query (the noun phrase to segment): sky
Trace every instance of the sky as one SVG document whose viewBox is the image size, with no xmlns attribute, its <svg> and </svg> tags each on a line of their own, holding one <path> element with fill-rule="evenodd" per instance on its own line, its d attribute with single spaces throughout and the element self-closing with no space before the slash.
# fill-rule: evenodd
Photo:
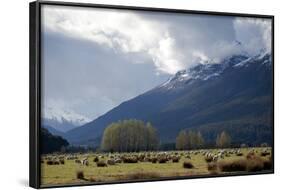
<svg viewBox="0 0 281 190">
<path fill-rule="evenodd" d="M 147 91 L 165 82 L 178 71 L 189 68 L 199 63 L 218 63 L 226 57 L 244 52 L 250 55 L 257 55 L 261 50 L 271 52 L 271 20 L 267 19 L 245 18 L 226 16 L 218 16 L 187 14 L 181 14 L 141 11 L 59 6 L 51 5 L 43 5 L 42 12 L 42 72 L 43 82 L 42 86 L 43 96 L 42 100 L 43 114 L 51 109 L 58 113 L 66 111 L 76 116 L 83 117 L 88 121 L 95 119 L 121 103 Z"/>
</svg>

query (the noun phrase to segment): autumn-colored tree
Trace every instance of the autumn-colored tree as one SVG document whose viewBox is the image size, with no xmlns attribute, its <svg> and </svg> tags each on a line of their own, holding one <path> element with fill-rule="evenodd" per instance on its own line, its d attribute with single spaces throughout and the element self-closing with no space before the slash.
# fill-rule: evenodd
<svg viewBox="0 0 281 190">
<path fill-rule="evenodd" d="M 231 143 L 231 138 L 229 134 L 228 134 L 224 131 L 222 132 L 221 133 L 217 135 L 216 142 L 216 146 L 220 148 L 226 148 L 230 147 Z"/>
<path fill-rule="evenodd" d="M 202 148 L 204 144 L 204 139 L 200 132 L 198 132 L 182 130 L 183 131 L 180 131 L 176 139 L 176 149 L 181 150 L 193 149 Z"/>
<path fill-rule="evenodd" d="M 116 122 L 109 125 L 104 131 L 101 147 L 103 151 L 118 152 L 132 152 L 143 151 L 154 150 L 158 148 L 158 143 L 159 143 L 156 129 L 149 123 L 144 123 L 143 121 L 132 119 L 126 120 Z"/>
</svg>

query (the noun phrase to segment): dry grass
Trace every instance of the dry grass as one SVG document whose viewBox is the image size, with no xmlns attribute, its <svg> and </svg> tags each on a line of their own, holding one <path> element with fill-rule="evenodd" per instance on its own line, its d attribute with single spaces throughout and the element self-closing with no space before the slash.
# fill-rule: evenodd
<svg viewBox="0 0 281 190">
<path fill-rule="evenodd" d="M 218 164 L 215 162 L 210 162 L 212 163 L 208 163 L 207 167 L 208 171 L 212 174 L 217 174 L 218 172 Z"/>
<path fill-rule="evenodd" d="M 261 163 L 255 158 L 257 156 L 261 158 L 263 162 L 263 171 L 272 169 L 272 164 L 270 157 L 272 156 L 261 157 L 262 148 L 250 148 L 246 149 L 240 149 L 244 156 L 238 156 L 234 153 L 229 153 L 228 151 L 224 154 L 224 158 L 219 158 L 218 162 L 212 162 L 206 163 L 205 154 L 198 152 L 197 154 L 190 151 L 180 151 L 166 152 L 167 156 L 164 156 L 159 152 L 129 153 L 114 153 L 110 154 L 106 153 L 86 153 L 90 161 L 88 166 L 82 165 L 80 160 L 86 156 L 83 154 L 72 155 L 73 159 L 64 159 L 65 164 L 53 165 L 47 164 L 48 160 L 51 160 L 51 164 L 54 164 L 55 161 L 59 161 L 59 155 L 47 155 L 42 158 L 45 162 L 41 164 L 42 170 L 41 168 L 42 183 L 43 185 L 52 184 L 60 184 L 83 183 L 87 181 L 92 182 L 108 182 L 128 179 L 142 179 L 157 178 L 160 174 L 160 177 L 183 176 L 222 174 L 228 175 L 228 172 L 224 172 L 220 171 L 219 164 L 222 160 L 227 163 L 243 159 L 247 162 L 253 162 L 247 169 L 242 172 L 255 171 L 262 169 L 257 163 Z M 112 159 L 112 156 L 119 158 L 121 163 L 117 164 L 113 166 L 109 165 L 105 167 L 106 162 L 108 159 Z M 137 158 L 138 162 L 134 164 L 130 163 L 124 163 L 122 158 Z M 80 170 L 83 170 L 84 179 L 78 179 L 75 172 Z M 100 162 L 104 162 L 103 167 L 98 167 L 96 162 L 93 162 L 96 157 L 98 158 Z M 159 158 L 170 158 L 166 163 L 159 164 L 158 161 Z M 213 149 L 211 150 L 206 150 L 214 155 L 218 154 L 219 149 Z M 182 156 L 178 163 L 173 163 L 172 158 Z M 188 162 L 189 161 L 192 166 L 186 167 L 190 169 L 184 168 L 184 162 Z M 145 155 L 143 162 L 139 160 L 144 156 L 138 157 L 143 154 Z M 248 155 L 248 159 L 245 158 L 249 152 L 255 152 Z M 271 148 L 267 151 L 271 153 Z M 67 158 L 67 154 L 63 156 Z M 190 160 L 186 158 L 190 156 Z"/>
<path fill-rule="evenodd" d="M 263 165 L 264 163 L 263 169 L 266 170 L 271 170 L 272 168 L 272 159 L 270 158 L 266 160 L 264 160 Z"/>
<path fill-rule="evenodd" d="M 154 172 L 135 172 L 137 173 L 132 173 L 124 175 L 118 177 L 120 181 L 121 180 L 134 180 L 149 179 L 158 178 L 161 176 L 158 173 Z"/>
<path fill-rule="evenodd" d="M 228 161 L 229 162 L 225 161 L 220 161 L 218 164 L 220 171 L 225 172 L 233 172 L 242 171 L 246 171 L 247 167 L 247 160 L 243 159 L 238 159 L 240 160 Z"/>
<path fill-rule="evenodd" d="M 272 169 L 272 159 L 268 158 L 270 159 L 265 160 L 260 157 L 261 156 L 257 156 L 253 153 L 251 153 L 246 156 L 246 159 L 244 158 L 236 160 L 230 161 L 220 161 L 218 164 L 220 171 L 225 172 L 236 172 L 240 171 L 255 172 Z"/>
</svg>

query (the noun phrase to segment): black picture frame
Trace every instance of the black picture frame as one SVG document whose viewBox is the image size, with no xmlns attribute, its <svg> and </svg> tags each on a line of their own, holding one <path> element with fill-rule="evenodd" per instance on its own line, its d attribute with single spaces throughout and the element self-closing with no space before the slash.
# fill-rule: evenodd
<svg viewBox="0 0 281 190">
<path fill-rule="evenodd" d="M 257 172 L 253 174 L 273 174 L 274 172 L 274 16 L 272 15 L 249 14 L 243 13 L 215 12 L 211 11 L 204 11 L 162 8 L 142 7 L 127 6 L 83 3 L 62 2 L 52 1 L 34 1 L 29 4 L 29 31 L 29 51 L 30 63 L 29 67 L 30 75 L 29 74 L 30 82 L 29 80 L 30 87 L 29 92 L 30 94 L 29 99 L 30 103 L 29 116 L 30 125 L 29 130 L 29 181 L 30 187 L 37 188 L 65 187 L 74 186 L 98 185 L 101 184 L 115 184 L 126 183 L 145 182 L 171 180 L 191 179 L 198 178 L 225 177 L 247 175 L 254 175 L 251 173 L 228 174 L 210 175 L 207 176 L 203 175 L 184 177 L 170 177 L 158 179 L 142 180 L 111 182 L 86 183 L 80 184 L 68 184 L 60 185 L 42 186 L 40 182 L 40 143 L 41 109 L 41 42 L 41 5 L 57 5 L 62 6 L 85 7 L 112 9 L 116 9 L 141 11 L 158 12 L 181 13 L 204 15 L 229 16 L 233 16 L 255 18 L 263 18 L 272 20 L 272 30 L 271 39 L 273 72 L 272 75 L 273 86 L 272 99 L 272 118 L 272 159 L 273 167 L 272 171 Z"/>
</svg>

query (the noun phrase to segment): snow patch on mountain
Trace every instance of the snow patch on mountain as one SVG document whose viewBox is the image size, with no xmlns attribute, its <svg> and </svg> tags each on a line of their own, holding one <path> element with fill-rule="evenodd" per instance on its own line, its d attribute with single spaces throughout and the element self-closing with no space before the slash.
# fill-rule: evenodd
<svg viewBox="0 0 281 190">
<path fill-rule="evenodd" d="M 219 63 L 204 63 L 206 64 L 199 63 L 193 67 L 192 67 L 188 69 L 179 71 L 167 81 L 160 86 L 160 87 L 168 89 L 180 88 L 182 86 L 183 88 L 184 84 L 186 84 L 196 80 L 200 80 L 204 81 L 209 80 L 213 78 L 218 77 L 223 73 L 225 69 L 230 68 L 246 67 L 254 62 L 260 62 L 263 64 L 271 64 L 271 55 L 266 52 L 261 51 L 258 55 L 250 57 L 245 53 L 238 55 L 236 55 L 230 56 L 226 58 Z"/>
<path fill-rule="evenodd" d="M 62 131 L 64 132 L 74 128 L 85 124 L 91 121 L 90 119 L 86 117 L 71 110 L 61 109 L 50 107 L 46 107 L 43 112 L 42 114 L 43 120 L 43 124 L 48 125 L 49 125 L 60 131 Z"/>
</svg>

